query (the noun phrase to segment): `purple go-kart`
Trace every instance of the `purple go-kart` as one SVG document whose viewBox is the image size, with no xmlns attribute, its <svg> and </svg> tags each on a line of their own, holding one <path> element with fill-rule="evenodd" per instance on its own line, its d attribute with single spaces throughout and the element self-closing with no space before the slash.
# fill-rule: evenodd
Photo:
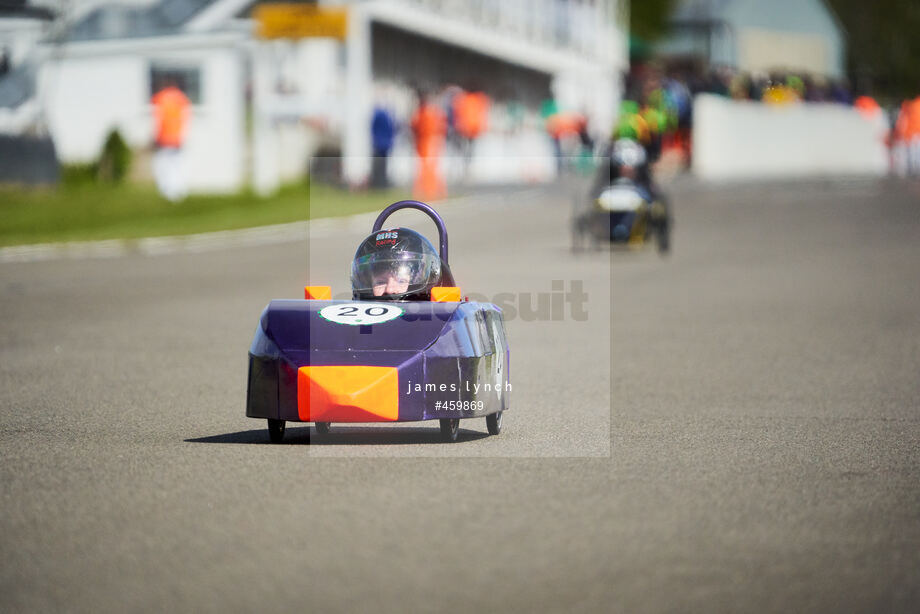
<svg viewBox="0 0 920 614">
<path fill-rule="evenodd" d="M 270 440 L 277 443 L 283 440 L 286 421 L 314 422 L 317 434 L 328 434 L 331 423 L 407 422 L 438 419 L 443 441 L 457 441 L 460 419 L 485 417 L 489 434 L 498 435 L 510 400 L 510 356 L 501 309 L 491 304 L 461 300 L 460 288 L 454 285 L 448 262 L 448 238 L 443 220 L 429 204 L 408 200 L 389 205 L 376 219 L 371 236 L 363 242 L 352 268 L 353 301 L 332 300 L 329 286 L 306 286 L 304 300 L 273 299 L 262 313 L 249 353 L 249 368 L 246 416 L 267 419 Z M 383 230 L 383 223 L 391 213 L 406 208 L 421 210 L 433 220 L 439 231 L 439 252 L 417 232 L 402 228 Z M 413 248 L 397 251 L 411 239 Z M 390 277 L 381 278 L 387 266 Z"/>
</svg>

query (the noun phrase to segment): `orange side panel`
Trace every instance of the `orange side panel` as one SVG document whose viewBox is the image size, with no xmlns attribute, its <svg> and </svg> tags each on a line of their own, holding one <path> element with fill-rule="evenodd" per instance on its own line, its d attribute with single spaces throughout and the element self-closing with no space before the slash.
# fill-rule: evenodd
<svg viewBox="0 0 920 614">
<path fill-rule="evenodd" d="M 298 415 L 302 422 L 363 422 L 396 421 L 398 417 L 398 371 L 396 367 L 360 366 L 305 366 L 298 369 Z"/>
<path fill-rule="evenodd" d="M 310 300 L 331 300 L 331 286 L 305 286 L 304 291 L 305 299 Z"/>
<path fill-rule="evenodd" d="M 461 287 L 433 287 L 431 293 L 431 300 L 435 302 L 459 302 L 461 299 Z"/>
</svg>

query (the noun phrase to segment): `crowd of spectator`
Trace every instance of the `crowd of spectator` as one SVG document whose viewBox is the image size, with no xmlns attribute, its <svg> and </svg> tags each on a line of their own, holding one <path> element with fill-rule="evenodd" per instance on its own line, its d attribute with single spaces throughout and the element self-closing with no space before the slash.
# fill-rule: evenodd
<svg viewBox="0 0 920 614">
<path fill-rule="evenodd" d="M 707 93 L 730 97 L 737 100 L 749 100 L 773 103 L 794 102 L 825 102 L 845 104 L 852 104 L 854 98 L 847 82 L 843 79 L 833 79 L 792 71 L 777 71 L 752 74 L 725 67 L 719 67 L 702 74 L 690 73 L 684 79 L 692 94 Z"/>
<path fill-rule="evenodd" d="M 634 68 L 625 78 L 624 99 L 612 136 L 631 138 L 644 144 L 652 161 L 657 160 L 664 149 L 679 152 L 685 164 L 690 164 L 690 139 L 692 131 L 692 106 L 694 95 L 710 94 L 738 100 L 775 105 L 821 103 L 851 106 L 876 126 L 879 138 L 889 148 L 891 172 L 900 175 L 920 175 L 920 96 L 885 107 L 865 92 L 855 96 L 845 79 L 835 79 L 788 71 L 752 74 L 725 67 L 717 67 L 706 72 L 666 71 L 655 65 L 641 65 Z"/>
<path fill-rule="evenodd" d="M 721 67 L 704 72 L 666 71 L 653 64 L 636 66 L 625 78 L 623 98 L 611 138 L 632 138 L 645 146 L 650 162 L 657 162 L 665 152 L 671 154 L 678 165 L 690 166 L 694 97 L 699 94 L 710 94 L 742 101 L 772 105 L 823 103 L 851 106 L 874 124 L 890 152 L 893 173 L 920 175 L 920 97 L 893 108 L 885 108 L 868 95 L 854 95 L 846 81 L 793 72 L 752 74 Z M 587 163 L 607 144 L 593 141 L 587 115 L 577 110 L 561 108 L 554 99 L 546 99 L 537 113 L 512 100 L 494 100 L 474 86 L 462 88 L 452 83 L 428 92 L 410 91 L 404 86 L 391 91 L 390 104 L 377 104 L 372 129 L 376 162 L 371 184 L 378 187 L 386 186 L 386 161 L 397 137 L 408 138 L 420 163 L 415 192 L 432 198 L 444 195 L 443 178 L 437 176 L 437 159 L 444 154 L 457 156 L 468 169 L 476 141 L 488 133 L 512 134 L 521 129 L 541 129 L 551 141 L 561 171 L 583 159 Z"/>
</svg>

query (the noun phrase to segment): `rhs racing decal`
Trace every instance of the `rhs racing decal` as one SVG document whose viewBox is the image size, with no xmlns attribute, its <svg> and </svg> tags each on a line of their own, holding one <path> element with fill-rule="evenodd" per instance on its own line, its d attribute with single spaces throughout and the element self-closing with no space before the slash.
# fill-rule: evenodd
<svg viewBox="0 0 920 614">
<path fill-rule="evenodd" d="M 377 234 L 375 238 L 376 246 L 389 245 L 396 245 L 398 238 L 398 233 L 395 231 L 385 231 Z"/>
<path fill-rule="evenodd" d="M 345 303 L 328 306 L 319 311 L 319 315 L 326 320 L 339 324 L 352 325 L 369 325 L 383 323 L 394 319 L 403 314 L 403 309 L 391 304 L 357 302 L 353 303 Z"/>
</svg>

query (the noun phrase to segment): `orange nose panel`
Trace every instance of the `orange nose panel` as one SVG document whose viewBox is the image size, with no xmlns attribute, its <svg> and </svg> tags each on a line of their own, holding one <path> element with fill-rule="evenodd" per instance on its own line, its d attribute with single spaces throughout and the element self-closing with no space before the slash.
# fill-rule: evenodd
<svg viewBox="0 0 920 614">
<path fill-rule="evenodd" d="M 394 421 L 398 420 L 398 372 L 396 367 L 358 366 L 305 366 L 298 369 L 298 415 L 302 422 L 363 422 Z"/>
</svg>

